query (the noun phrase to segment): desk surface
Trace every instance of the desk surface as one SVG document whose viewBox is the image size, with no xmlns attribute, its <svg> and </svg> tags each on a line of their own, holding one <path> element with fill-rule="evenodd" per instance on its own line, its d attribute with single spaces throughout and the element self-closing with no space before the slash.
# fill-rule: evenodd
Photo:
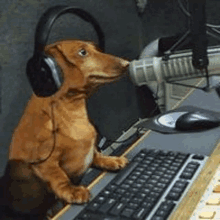
<svg viewBox="0 0 220 220">
<path fill-rule="evenodd" d="M 124 153 L 128 158 L 132 158 L 140 149 L 149 148 L 169 150 L 180 151 L 188 153 L 196 153 L 210 156 L 201 173 L 192 186 L 174 213 L 170 216 L 169 220 L 174 220 L 179 219 L 184 220 L 188 220 L 204 192 L 206 187 L 214 174 L 220 161 L 220 146 L 219 142 L 220 134 L 220 128 L 216 128 L 212 130 L 194 133 L 170 134 L 160 134 L 149 130 L 134 144 Z M 219 112 L 220 110 L 220 99 L 214 91 L 211 93 L 206 93 L 196 89 L 189 97 L 182 102 L 179 106 L 190 105 L 200 107 L 202 108 Z M 114 178 L 116 174 L 103 172 L 89 187 L 91 193 L 95 196 Z M 68 205 L 61 211 L 52 220 L 73 220 L 73 214 L 79 213 L 83 208 L 83 206 L 76 206 Z"/>
<path fill-rule="evenodd" d="M 195 209 L 197 205 L 205 191 L 210 181 L 214 175 L 217 168 L 220 163 L 220 144 L 219 140 L 220 136 L 220 128 L 218 128 L 207 131 L 195 133 L 175 134 L 169 135 L 165 134 L 161 134 L 151 131 L 147 132 L 144 137 L 140 140 L 138 144 L 131 152 L 133 154 L 137 152 L 140 148 L 149 147 L 158 149 L 173 150 L 182 151 L 188 153 L 197 153 L 209 156 L 209 158 L 197 179 L 196 179 L 188 192 L 176 209 L 169 218 L 169 220 L 188 220 Z M 214 92 L 208 94 L 201 91 L 196 90 L 188 99 L 184 100 L 180 106 L 191 105 L 219 112 L 220 110 L 220 101 L 218 96 Z"/>
</svg>

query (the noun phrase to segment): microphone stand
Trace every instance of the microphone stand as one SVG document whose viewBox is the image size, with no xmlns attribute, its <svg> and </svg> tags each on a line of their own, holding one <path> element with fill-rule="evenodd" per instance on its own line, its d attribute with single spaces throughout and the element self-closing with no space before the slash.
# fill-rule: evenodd
<svg viewBox="0 0 220 220">
<path fill-rule="evenodd" d="M 213 33 L 212 33 L 206 29 L 206 10 L 205 12 L 206 4 L 206 0 L 200 0 L 199 2 L 196 0 L 189 0 L 189 11 L 191 15 L 190 18 L 190 29 L 181 37 L 166 51 L 161 51 L 164 52 L 164 56 L 161 58 L 165 61 L 168 61 L 170 55 L 185 44 L 190 44 L 192 48 L 192 63 L 195 68 L 200 70 L 201 71 L 205 71 L 206 82 L 206 86 L 201 88 L 174 82 L 168 81 L 170 83 L 179 85 L 188 86 L 196 88 L 201 89 L 204 91 L 209 91 L 210 89 L 209 77 L 208 72 L 208 66 L 209 62 L 207 54 L 207 46 L 208 44 L 207 35 L 214 37 L 220 41 L 220 37 L 219 37 Z M 159 43 L 163 44 L 163 42 Z M 163 41 L 163 39 L 160 40 Z"/>
<path fill-rule="evenodd" d="M 189 29 L 181 36 L 175 36 L 167 38 L 161 38 L 159 42 L 159 54 L 165 62 L 169 60 L 169 56 L 173 54 L 176 50 L 183 49 L 184 45 L 186 49 L 192 49 L 192 63 L 195 68 L 201 71 L 205 71 L 206 83 L 205 87 L 199 87 L 176 82 L 180 80 L 166 81 L 169 83 L 189 87 L 203 90 L 203 91 L 207 92 L 211 90 L 210 86 L 208 70 L 208 66 L 209 62 L 207 54 L 207 46 L 208 44 L 207 35 L 212 37 L 220 41 L 219 31 L 218 31 L 213 28 L 208 27 L 206 24 L 206 0 L 189 0 L 190 21 Z M 146 97 L 146 94 L 149 94 L 149 92 L 146 88 L 146 86 L 142 86 L 141 88 L 137 88 L 142 97 Z M 220 98 L 220 82 L 219 86 L 215 87 L 217 93 Z M 157 108 L 155 108 L 153 115 L 161 113 L 159 112 L 161 111 Z M 146 102 L 150 99 L 146 98 Z"/>
</svg>

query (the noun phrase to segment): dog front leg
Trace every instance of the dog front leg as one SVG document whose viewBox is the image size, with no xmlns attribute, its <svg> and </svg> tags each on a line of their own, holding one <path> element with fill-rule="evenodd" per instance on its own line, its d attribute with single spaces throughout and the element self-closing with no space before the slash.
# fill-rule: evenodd
<svg viewBox="0 0 220 220">
<path fill-rule="evenodd" d="M 108 170 L 113 171 L 123 169 L 128 163 L 128 162 L 127 158 L 123 157 L 124 156 L 119 157 L 113 156 L 106 156 L 102 154 L 97 151 L 96 150 L 94 156 L 92 166 L 99 168 Z"/>
<path fill-rule="evenodd" d="M 48 183 L 49 188 L 54 192 L 57 197 L 67 202 L 68 203 L 74 203 L 81 204 L 89 201 L 90 195 L 89 190 L 86 188 L 82 186 L 76 186 L 72 185 L 70 180 L 64 171 L 58 164 L 59 163 L 52 163 L 51 161 L 47 161 L 42 164 L 37 165 L 33 165 L 33 168 L 38 176 Z"/>
</svg>

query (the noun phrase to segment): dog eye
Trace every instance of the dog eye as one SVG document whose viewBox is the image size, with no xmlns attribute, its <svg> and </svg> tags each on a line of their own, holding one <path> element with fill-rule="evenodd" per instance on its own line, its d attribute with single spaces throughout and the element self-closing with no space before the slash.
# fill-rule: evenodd
<svg viewBox="0 0 220 220">
<path fill-rule="evenodd" d="M 81 56 L 86 56 L 88 54 L 86 50 L 85 49 L 81 49 L 78 54 Z"/>
</svg>

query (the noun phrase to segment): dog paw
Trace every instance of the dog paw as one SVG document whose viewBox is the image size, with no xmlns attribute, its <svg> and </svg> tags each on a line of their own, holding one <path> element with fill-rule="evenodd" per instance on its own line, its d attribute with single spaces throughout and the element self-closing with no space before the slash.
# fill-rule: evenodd
<svg viewBox="0 0 220 220">
<path fill-rule="evenodd" d="M 129 162 L 128 159 L 122 156 L 121 157 L 111 156 L 107 156 L 99 159 L 99 163 L 98 167 L 104 169 L 108 170 L 113 171 L 119 170 L 124 168 L 128 163 Z"/>
<path fill-rule="evenodd" d="M 64 190 L 66 191 L 63 191 L 62 198 L 68 203 L 73 203 L 80 204 L 87 203 L 89 201 L 90 197 L 90 193 L 88 189 L 86 187 L 82 186 L 69 186 L 69 187 Z"/>
</svg>

